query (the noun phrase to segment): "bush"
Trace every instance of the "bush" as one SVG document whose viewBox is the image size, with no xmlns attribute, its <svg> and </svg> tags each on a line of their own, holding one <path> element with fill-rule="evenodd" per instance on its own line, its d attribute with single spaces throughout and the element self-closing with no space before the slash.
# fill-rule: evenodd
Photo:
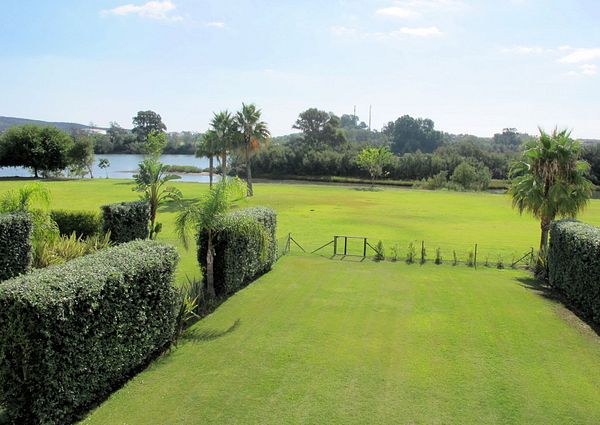
<svg viewBox="0 0 600 425">
<path fill-rule="evenodd" d="M 0 281 L 14 277 L 26 272 L 31 268 L 32 260 L 32 242 L 33 222 L 27 213 L 12 213 L 10 214 L 0 214 Z"/>
<path fill-rule="evenodd" d="M 416 249 L 413 242 L 410 242 L 408 246 L 406 259 L 406 263 L 409 264 L 413 264 L 415 261 L 416 253 Z"/>
<path fill-rule="evenodd" d="M 451 177 L 451 183 L 449 186 L 450 189 L 459 190 L 472 190 L 479 191 L 486 190 L 489 186 L 491 182 L 491 173 L 487 167 L 480 163 L 471 164 L 469 161 L 462 161 L 455 169 Z"/>
<path fill-rule="evenodd" d="M 383 242 L 379 240 L 375 247 L 375 254 L 373 259 L 377 262 L 386 260 L 385 259 L 385 250 Z"/>
<path fill-rule="evenodd" d="M 51 213 L 51 217 L 56 223 L 62 236 L 69 236 L 74 232 L 79 237 L 87 237 L 96 235 L 101 232 L 102 224 L 101 216 L 95 212 L 83 211 L 52 210 Z"/>
<path fill-rule="evenodd" d="M 548 258 L 549 284 L 564 295 L 568 302 L 592 319 L 595 323 L 600 323 L 600 228 L 582 223 L 571 219 L 554 222 L 551 227 Z"/>
<path fill-rule="evenodd" d="M 147 239 L 149 234 L 150 209 L 148 203 L 141 201 L 135 202 L 124 202 L 102 206 L 103 218 L 103 223 L 102 230 L 104 234 L 110 231 L 112 241 L 117 244 L 124 243 L 138 239 Z"/>
<path fill-rule="evenodd" d="M 178 304 L 178 294 L 172 283 L 179 256 L 175 248 L 150 241 L 136 241 L 68 262 L 62 265 L 35 271 L 0 284 L 0 357 L 0 399 L 14 423 L 29 424 L 54 424 L 71 423 L 82 411 L 107 395 L 168 344 L 173 337 Z"/>
<path fill-rule="evenodd" d="M 276 227 L 276 212 L 267 208 L 258 207 L 239 210 L 229 214 L 222 218 L 213 241 L 216 254 L 214 260 L 214 277 L 215 291 L 217 295 L 225 295 L 234 293 L 250 282 L 269 270 L 276 260 L 277 256 Z M 206 262 L 207 236 L 206 231 L 202 231 L 199 236 L 198 249 L 198 260 L 201 266 L 204 276 L 206 276 Z M 261 224 L 264 231 L 261 235 L 249 231 L 247 224 L 250 220 Z"/>
</svg>

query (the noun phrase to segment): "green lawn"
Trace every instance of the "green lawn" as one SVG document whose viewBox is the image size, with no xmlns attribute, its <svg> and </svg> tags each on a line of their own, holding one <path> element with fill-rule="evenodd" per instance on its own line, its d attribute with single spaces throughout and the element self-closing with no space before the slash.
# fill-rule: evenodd
<svg viewBox="0 0 600 425">
<path fill-rule="evenodd" d="M 464 259 L 468 251 L 478 242 L 480 262 L 488 255 L 493 262 L 501 254 L 505 262 L 537 245 L 539 238 L 539 224 L 528 216 L 521 216 L 511 208 L 509 199 L 505 194 L 438 192 L 390 188 L 375 192 L 360 190 L 356 187 L 307 184 L 290 184 L 264 183 L 256 185 L 254 199 L 241 202 L 239 206 L 262 205 L 273 207 L 278 212 L 279 232 L 281 238 L 290 231 L 299 243 L 312 250 L 329 241 L 335 233 L 370 237 L 373 244 L 380 239 L 384 240 L 388 253 L 394 244 L 398 244 L 403 254 L 409 242 L 424 240 L 430 257 L 434 256 L 435 248 L 440 247 L 445 258 L 450 258 L 453 250 Z M 101 204 L 138 199 L 130 180 L 85 179 L 80 181 L 44 182 L 52 193 L 52 208 L 97 210 Z M 174 233 L 175 206 L 164 206 L 158 220 L 164 223 L 164 229 L 159 238 L 179 246 L 182 257 L 178 280 L 185 279 L 185 275 L 199 275 L 194 249 L 184 252 Z M 194 198 L 207 189 L 207 184 L 189 183 L 176 183 L 187 198 Z M 600 226 L 600 200 L 593 200 L 581 219 Z M 23 181 L 0 181 L 0 195 L 6 190 L 27 183 Z M 353 249 L 360 251 L 360 247 L 354 245 Z"/>
<path fill-rule="evenodd" d="M 86 424 L 354 424 L 568 424 L 597 424 L 600 412 L 600 342 L 597 336 L 565 309 L 532 290 L 526 273 L 520 271 L 444 266 L 330 260 L 313 256 L 291 256 L 282 258 L 273 271 L 228 300 L 215 313 L 195 325 L 181 345 L 131 381 L 82 422 Z"/>
</svg>

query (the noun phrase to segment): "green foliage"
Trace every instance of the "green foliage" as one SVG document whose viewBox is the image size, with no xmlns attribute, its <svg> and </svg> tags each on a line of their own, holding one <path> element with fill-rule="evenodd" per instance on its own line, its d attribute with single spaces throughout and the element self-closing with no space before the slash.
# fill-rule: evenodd
<svg viewBox="0 0 600 425">
<path fill-rule="evenodd" d="M 380 261 L 384 261 L 385 259 L 385 250 L 383 242 L 380 240 L 376 243 L 375 250 L 375 254 L 373 260 L 378 262 Z"/>
<path fill-rule="evenodd" d="M 596 323 L 600 323 L 600 228 L 573 220 L 566 219 L 552 223 L 551 227 L 548 260 L 549 284 L 564 295 L 569 303 L 573 305 Z"/>
<path fill-rule="evenodd" d="M 416 249 L 413 242 L 410 242 L 408 246 L 407 254 L 406 259 L 406 263 L 408 264 L 412 264 L 415 262 L 416 254 Z"/>
<path fill-rule="evenodd" d="M 277 255 L 276 228 L 276 215 L 274 211 L 267 208 L 256 207 L 238 210 L 226 215 L 221 215 L 212 227 L 214 234 L 214 287 L 217 295 L 228 295 L 237 291 L 260 275 L 268 271 L 274 263 Z M 208 240 L 208 228 L 202 228 L 198 242 L 198 259 L 204 275 L 206 277 Z"/>
<path fill-rule="evenodd" d="M 436 190 L 441 189 L 447 187 L 448 183 L 448 173 L 445 169 L 441 171 L 428 179 L 423 179 L 418 186 L 424 189 L 431 190 Z"/>
<path fill-rule="evenodd" d="M 557 217 L 574 217 L 584 209 L 592 195 L 592 184 L 586 177 L 590 165 L 584 161 L 579 160 L 581 153 L 580 144 L 572 139 L 568 130 L 559 131 L 555 129 L 551 135 L 540 129 L 540 137 L 528 143 L 520 161 L 514 163 L 511 172 L 513 179 L 509 192 L 512 197 L 514 207 L 518 208 L 520 213 L 528 212 L 540 220 L 541 224 L 540 250 L 546 249 L 547 245 L 548 234 L 551 222 Z"/>
<path fill-rule="evenodd" d="M 15 212 L 17 213 L 0 214 L 0 281 L 12 278 L 30 270 L 32 262 L 32 243 L 33 223 L 29 215 L 24 212 Z"/>
<path fill-rule="evenodd" d="M 301 112 L 293 127 L 295 129 L 301 130 L 303 134 L 302 143 L 306 146 L 314 149 L 321 150 L 325 148 L 337 148 L 347 143 L 345 134 L 340 128 L 340 119 L 334 114 L 319 110 L 315 108 L 310 108 L 305 111 Z"/>
<path fill-rule="evenodd" d="M 177 304 L 177 292 L 172 283 L 178 259 L 175 248 L 149 241 L 136 241 L 68 262 L 62 265 L 32 272 L 0 284 L 0 321 L 3 331 L 0 335 L 0 392 L 2 402 L 14 423 L 33 424 L 60 424 L 72 422 L 76 414 L 107 395 L 169 343 L 174 333 Z"/>
<path fill-rule="evenodd" d="M 78 236 L 87 237 L 99 234 L 102 228 L 102 218 L 99 213 L 88 211 L 54 210 L 52 210 L 50 214 L 52 219 L 57 225 L 61 235 L 70 235 L 74 233 Z"/>
<path fill-rule="evenodd" d="M 389 122 L 383 130 L 391 139 L 391 148 L 393 152 L 399 154 L 419 151 L 429 153 L 434 151 L 442 142 L 442 133 L 434 129 L 434 122 L 429 119 L 415 118 L 405 115 L 393 122 Z"/>
<path fill-rule="evenodd" d="M 92 135 L 79 132 L 73 136 L 74 143 L 68 153 L 69 161 L 69 174 L 82 177 L 89 173 L 93 179 L 92 168 L 95 159 L 94 150 L 95 141 Z"/>
<path fill-rule="evenodd" d="M 87 255 L 111 246 L 110 233 L 102 235 L 98 234 L 84 238 L 73 233 L 50 239 L 37 247 L 35 254 L 34 263 L 34 268 L 44 268 L 53 265 L 61 264 L 67 261 Z"/>
<path fill-rule="evenodd" d="M 49 173 L 64 170 L 70 163 L 69 153 L 73 146 L 73 140 L 68 134 L 52 126 L 42 127 L 31 125 L 25 125 L 18 127 L 11 127 L 0 137 L 0 166 L 21 166 L 32 169 L 36 178 L 39 176 L 39 172 Z"/>
<path fill-rule="evenodd" d="M 456 266 L 458 264 L 458 260 L 457 255 L 455 250 L 453 250 L 453 257 L 452 266 Z"/>
<path fill-rule="evenodd" d="M 135 191 L 142 192 L 142 200 L 148 204 L 150 209 L 150 221 L 149 238 L 153 240 L 161 228 L 160 223 L 156 223 L 158 208 L 168 200 L 175 201 L 179 201 L 182 196 L 181 191 L 173 186 L 164 186 L 170 181 L 180 179 L 179 175 L 167 174 L 165 170 L 166 166 L 160 162 L 157 158 L 148 158 L 138 164 L 138 173 L 133 176 L 136 184 Z"/>
<path fill-rule="evenodd" d="M 149 235 L 150 207 L 148 202 L 139 201 L 135 202 L 123 202 L 101 206 L 103 217 L 102 233 L 106 233 L 110 232 L 110 240 L 115 243 L 119 244 L 139 239 L 146 239 Z"/>
<path fill-rule="evenodd" d="M 475 266 L 474 259 L 474 252 L 470 250 L 469 252 L 468 250 L 466 264 L 469 267 L 473 267 Z"/>
<path fill-rule="evenodd" d="M 491 174 L 488 168 L 481 164 L 474 164 L 468 161 L 462 161 L 455 169 L 450 179 L 452 183 L 448 185 L 448 187 L 455 190 L 470 190 L 479 191 L 486 190 L 489 186 L 491 182 Z"/>
<path fill-rule="evenodd" d="M 247 196 L 253 196 L 252 173 L 251 162 L 252 158 L 262 145 L 266 144 L 271 136 L 266 123 L 260 119 L 262 112 L 253 104 L 246 104 L 242 103 L 242 109 L 236 114 L 235 121 L 239 133 L 240 142 L 238 148 L 241 152 L 245 162 L 246 170 L 245 174 L 247 182 Z"/>
<path fill-rule="evenodd" d="M 378 148 L 365 148 L 356 158 L 356 162 L 359 167 L 367 171 L 370 175 L 372 184 L 374 184 L 375 179 L 379 178 L 383 175 L 385 166 L 392 161 L 393 155 L 385 145 Z"/>
<path fill-rule="evenodd" d="M 144 143 L 144 153 L 150 157 L 158 159 L 165 148 L 168 142 L 166 134 L 164 132 L 156 130 L 151 130 L 148 134 Z"/>
<path fill-rule="evenodd" d="M 496 263 L 496 268 L 499 269 L 504 269 L 505 267 L 504 263 L 503 258 L 502 256 L 499 256 Z"/>
<path fill-rule="evenodd" d="M 132 132 L 137 138 L 138 143 L 144 144 L 147 140 L 149 135 L 153 132 L 164 132 L 167 128 L 163 122 L 161 116 L 153 111 L 150 110 L 146 111 L 139 111 L 132 121 L 134 126 Z"/>
<path fill-rule="evenodd" d="M 399 252 L 399 248 L 397 244 L 396 243 L 393 247 L 392 245 L 390 259 L 392 262 L 396 262 L 397 261 L 400 254 Z"/>
</svg>

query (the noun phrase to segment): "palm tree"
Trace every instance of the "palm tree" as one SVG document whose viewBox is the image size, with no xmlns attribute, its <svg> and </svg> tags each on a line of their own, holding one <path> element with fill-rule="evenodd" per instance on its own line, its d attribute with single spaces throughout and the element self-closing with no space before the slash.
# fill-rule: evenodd
<svg viewBox="0 0 600 425">
<path fill-rule="evenodd" d="M 215 297 L 214 281 L 214 256 L 215 254 L 213 242 L 219 231 L 219 221 L 229 210 L 233 203 L 244 196 L 245 186 L 241 180 L 237 178 L 228 180 L 222 180 L 218 183 L 195 204 L 182 210 L 176 220 L 176 225 L 177 233 L 187 250 L 189 239 L 190 230 L 207 231 L 206 278 L 208 295 L 213 298 Z"/>
<path fill-rule="evenodd" d="M 592 194 L 592 183 L 585 177 L 590 165 L 586 162 L 579 160 L 581 153 L 580 144 L 572 139 L 568 130 L 559 131 L 556 129 L 549 135 L 540 128 L 540 137 L 526 144 L 521 160 L 514 163 L 511 168 L 511 176 L 514 176 L 509 192 L 512 197 L 513 206 L 517 208 L 522 215 L 525 210 L 541 221 L 540 253 L 543 257 L 547 247 L 550 224 L 557 217 L 574 217 L 583 210 Z"/>
<path fill-rule="evenodd" d="M 241 134 L 241 148 L 243 152 L 246 164 L 247 196 L 253 196 L 253 192 L 251 170 L 251 159 L 254 153 L 259 149 L 261 144 L 267 141 L 270 135 L 266 122 L 260 121 L 261 115 L 261 110 L 256 108 L 254 104 L 245 105 L 243 102 L 241 111 L 238 112 L 236 118 L 238 129 Z"/>
<path fill-rule="evenodd" d="M 180 178 L 179 176 L 171 174 L 166 174 L 166 166 L 155 158 L 147 158 L 138 165 L 138 173 L 133 176 L 137 185 L 134 191 L 143 192 L 142 199 L 148 202 L 150 209 L 150 227 L 149 238 L 153 239 L 160 230 L 162 225 L 156 223 L 156 217 L 159 206 L 168 200 L 173 200 L 177 201 L 181 199 L 182 195 L 179 189 L 171 186 L 164 187 L 167 182 Z"/>
<path fill-rule="evenodd" d="M 213 186 L 214 164 L 214 157 L 220 155 L 220 151 L 218 145 L 217 133 L 213 130 L 209 130 L 202 136 L 198 144 L 196 152 L 196 157 L 207 157 L 209 160 L 209 187 L 212 188 Z"/>
<path fill-rule="evenodd" d="M 222 175 L 222 179 L 226 179 L 227 175 L 227 155 L 236 147 L 240 134 L 237 130 L 237 126 L 234 118 L 229 111 L 225 110 L 214 114 L 210 124 L 215 134 L 216 138 L 217 149 L 219 150 Z"/>
</svg>

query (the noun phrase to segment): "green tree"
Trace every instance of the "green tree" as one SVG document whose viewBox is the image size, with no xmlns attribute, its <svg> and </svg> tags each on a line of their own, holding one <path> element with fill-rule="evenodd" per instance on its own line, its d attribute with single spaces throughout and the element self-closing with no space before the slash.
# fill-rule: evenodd
<svg viewBox="0 0 600 425">
<path fill-rule="evenodd" d="M 100 158 L 98 163 L 98 167 L 101 169 L 107 170 L 106 171 L 106 177 L 108 180 L 108 168 L 109 168 L 111 164 L 109 160 L 106 158 Z"/>
<path fill-rule="evenodd" d="M 144 153 L 150 157 L 158 159 L 167 145 L 168 141 L 165 133 L 153 130 L 148 134 L 144 144 Z"/>
<path fill-rule="evenodd" d="M 414 118 L 408 115 L 404 115 L 393 122 L 388 123 L 383 131 L 391 138 L 391 149 L 395 154 L 400 154 L 419 151 L 427 153 L 433 152 L 442 142 L 443 137 L 442 133 L 434 129 L 434 122 L 430 119 Z"/>
<path fill-rule="evenodd" d="M 54 127 L 42 127 L 30 125 L 9 128 L 0 138 L 0 166 L 21 166 L 33 169 L 35 178 L 39 178 L 39 172 L 53 172 L 63 170 L 69 165 L 69 153 L 73 145 L 73 140 L 68 134 Z"/>
<path fill-rule="evenodd" d="M 163 123 L 160 115 L 153 111 L 150 110 L 146 111 L 139 111 L 135 117 L 133 117 L 133 127 L 132 131 L 136 136 L 139 142 L 144 143 L 151 132 L 165 132 L 167 128 L 165 124 Z"/>
<path fill-rule="evenodd" d="M 378 148 L 366 148 L 361 151 L 356 158 L 357 165 L 368 172 L 371 178 L 371 184 L 374 185 L 375 179 L 382 176 L 384 168 L 392 159 L 393 155 L 387 147 L 383 146 Z"/>
<path fill-rule="evenodd" d="M 254 154 L 259 150 L 260 146 L 268 141 L 270 134 L 266 123 L 261 120 L 261 110 L 257 108 L 254 104 L 244 104 L 243 102 L 241 111 L 237 112 L 236 121 L 238 130 L 241 134 L 241 150 L 244 156 L 246 166 L 247 196 L 253 196 L 253 191 L 251 169 L 251 161 Z"/>
<path fill-rule="evenodd" d="M 69 152 L 69 171 L 73 174 L 83 177 L 88 172 L 93 179 L 93 172 L 92 167 L 95 159 L 94 150 L 94 139 L 91 135 L 83 133 L 76 133 L 73 138 L 74 142 Z"/>
<path fill-rule="evenodd" d="M 222 174 L 222 178 L 226 179 L 228 174 L 227 163 L 228 156 L 240 142 L 240 134 L 237 128 L 236 121 L 232 114 L 231 114 L 227 110 L 215 113 L 210 123 L 211 128 L 214 133 L 215 141 L 219 151 Z"/>
<path fill-rule="evenodd" d="M 457 187 L 449 187 L 452 188 L 462 190 L 486 190 L 491 182 L 491 172 L 485 165 L 472 161 L 464 160 L 454 170 L 450 179 Z"/>
<path fill-rule="evenodd" d="M 142 199 L 149 203 L 150 209 L 150 227 L 149 238 L 154 239 L 161 229 L 161 223 L 155 223 L 159 206 L 168 200 L 179 201 L 182 196 L 180 190 L 172 186 L 164 186 L 170 181 L 181 178 L 179 176 L 166 173 L 165 166 L 155 158 L 148 158 L 138 164 L 138 173 L 133 176 L 136 184 L 135 191 L 142 192 Z"/>
<path fill-rule="evenodd" d="M 315 108 L 309 108 L 308 110 L 301 112 L 293 127 L 303 132 L 303 142 L 309 147 L 321 149 L 327 147 L 335 148 L 346 144 L 347 142 L 344 132 L 340 128 L 340 119 L 334 114 L 319 110 Z"/>
<path fill-rule="evenodd" d="M 214 238 L 219 234 L 219 221 L 230 209 L 233 203 L 243 197 L 246 188 L 244 183 L 237 178 L 234 179 L 222 180 L 212 189 L 210 189 L 208 193 L 204 194 L 198 202 L 182 210 L 179 214 L 176 220 L 176 228 L 179 236 L 185 247 L 187 248 L 189 244 L 189 236 L 192 231 L 206 231 L 207 237 L 206 277 L 207 291 L 210 297 L 215 298 L 214 279 Z"/>
<path fill-rule="evenodd" d="M 218 138 L 216 132 L 213 130 L 208 130 L 205 134 L 201 136 L 200 140 L 197 146 L 196 157 L 205 157 L 209 159 L 209 187 L 212 188 L 213 186 L 214 164 L 214 157 L 220 155 L 221 151 L 218 145 Z"/>
<path fill-rule="evenodd" d="M 530 213 L 540 221 L 541 230 L 540 251 L 542 258 L 546 251 L 550 224 L 557 217 L 574 217 L 585 208 L 591 196 L 592 190 L 592 184 L 586 177 L 589 167 L 588 163 L 579 159 L 581 154 L 580 144 L 572 139 L 568 130 L 559 131 L 555 129 L 550 135 L 540 129 L 540 137 L 527 143 L 521 159 L 512 165 L 511 174 L 513 178 L 509 192 L 512 197 L 513 206 L 517 208 L 521 214 L 526 211 Z"/>
</svg>

